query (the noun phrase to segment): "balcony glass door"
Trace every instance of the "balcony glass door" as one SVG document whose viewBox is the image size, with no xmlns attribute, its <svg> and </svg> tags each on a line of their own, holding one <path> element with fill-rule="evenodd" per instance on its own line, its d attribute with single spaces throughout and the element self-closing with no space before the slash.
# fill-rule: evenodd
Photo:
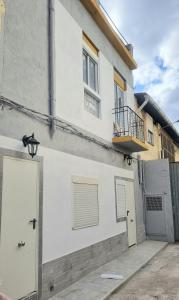
<svg viewBox="0 0 179 300">
<path fill-rule="evenodd" d="M 124 112 L 122 108 L 124 105 L 124 91 L 122 91 L 118 84 L 115 81 L 114 86 L 115 103 L 115 122 L 118 127 L 118 131 L 124 131 Z"/>
</svg>

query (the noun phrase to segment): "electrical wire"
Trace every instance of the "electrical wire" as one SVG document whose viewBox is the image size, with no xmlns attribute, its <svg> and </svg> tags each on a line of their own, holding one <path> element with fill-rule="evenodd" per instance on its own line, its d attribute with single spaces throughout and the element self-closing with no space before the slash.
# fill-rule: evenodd
<svg viewBox="0 0 179 300">
<path fill-rule="evenodd" d="M 95 138 L 83 133 L 81 130 L 77 129 L 74 125 L 70 124 L 63 120 L 57 117 L 53 117 L 53 116 L 48 114 L 42 113 L 33 109 L 31 109 L 23 105 L 13 101 L 5 97 L 1 96 L 0 97 L 0 102 L 2 105 L 2 109 L 4 112 L 4 107 L 5 105 L 9 106 L 11 110 L 13 109 L 22 113 L 37 120 L 38 121 L 42 122 L 50 127 L 52 119 L 54 122 L 55 120 L 55 127 L 59 129 L 63 130 L 69 133 L 80 137 L 84 139 L 94 143 L 102 147 L 107 150 L 111 150 L 115 152 L 119 153 L 123 155 L 128 155 L 128 154 L 122 151 L 115 148 L 111 145 L 109 145 Z M 131 158 L 138 161 L 138 160 L 140 160 L 135 157 L 131 156 Z"/>
</svg>

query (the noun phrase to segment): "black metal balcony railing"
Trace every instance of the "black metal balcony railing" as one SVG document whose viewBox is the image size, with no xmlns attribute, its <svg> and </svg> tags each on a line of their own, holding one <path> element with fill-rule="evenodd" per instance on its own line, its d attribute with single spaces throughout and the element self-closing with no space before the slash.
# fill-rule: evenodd
<svg viewBox="0 0 179 300">
<path fill-rule="evenodd" d="M 114 131 L 113 133 L 115 137 L 118 136 L 118 137 L 125 136 L 132 136 L 137 138 L 141 141 L 143 142 L 145 141 L 144 136 L 144 121 L 128 106 L 122 106 L 124 107 L 115 108 L 113 109 L 114 119 Z"/>
</svg>

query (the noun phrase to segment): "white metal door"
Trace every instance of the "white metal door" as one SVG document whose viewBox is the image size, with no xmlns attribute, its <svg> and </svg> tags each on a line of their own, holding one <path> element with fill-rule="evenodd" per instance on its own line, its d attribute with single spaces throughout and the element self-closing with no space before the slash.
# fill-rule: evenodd
<svg viewBox="0 0 179 300">
<path fill-rule="evenodd" d="M 126 187 L 126 205 L 127 219 L 128 237 L 128 245 L 131 246 L 135 244 L 136 244 L 136 223 L 135 208 L 134 191 L 134 183 L 130 181 L 126 181 L 127 186 Z"/>
<path fill-rule="evenodd" d="M 3 173 L 2 196 L 1 226 L 0 239 L 0 290 L 14 300 L 19 299 L 37 291 L 38 279 L 38 261 L 37 257 L 38 245 L 38 227 L 35 221 L 38 216 L 39 181 L 38 170 L 38 163 L 26 160 L 17 159 L 8 157 L 3 157 Z"/>
</svg>

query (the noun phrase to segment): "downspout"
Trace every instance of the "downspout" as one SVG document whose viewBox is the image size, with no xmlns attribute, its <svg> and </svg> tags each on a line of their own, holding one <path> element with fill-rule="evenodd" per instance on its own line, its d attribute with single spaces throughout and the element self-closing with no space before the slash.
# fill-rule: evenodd
<svg viewBox="0 0 179 300">
<path fill-rule="evenodd" d="M 50 120 L 50 129 L 52 136 L 56 128 L 55 127 L 56 107 L 56 71 L 55 60 L 56 56 L 55 49 L 55 0 L 48 0 L 49 20 L 49 25 L 48 23 L 49 28 L 48 33 L 48 41 L 49 61 L 49 112 L 51 117 Z"/>
<path fill-rule="evenodd" d="M 138 112 L 141 112 L 148 102 L 149 100 L 148 96 L 144 95 L 146 96 L 144 96 L 145 100 L 142 105 L 138 108 Z"/>
</svg>

